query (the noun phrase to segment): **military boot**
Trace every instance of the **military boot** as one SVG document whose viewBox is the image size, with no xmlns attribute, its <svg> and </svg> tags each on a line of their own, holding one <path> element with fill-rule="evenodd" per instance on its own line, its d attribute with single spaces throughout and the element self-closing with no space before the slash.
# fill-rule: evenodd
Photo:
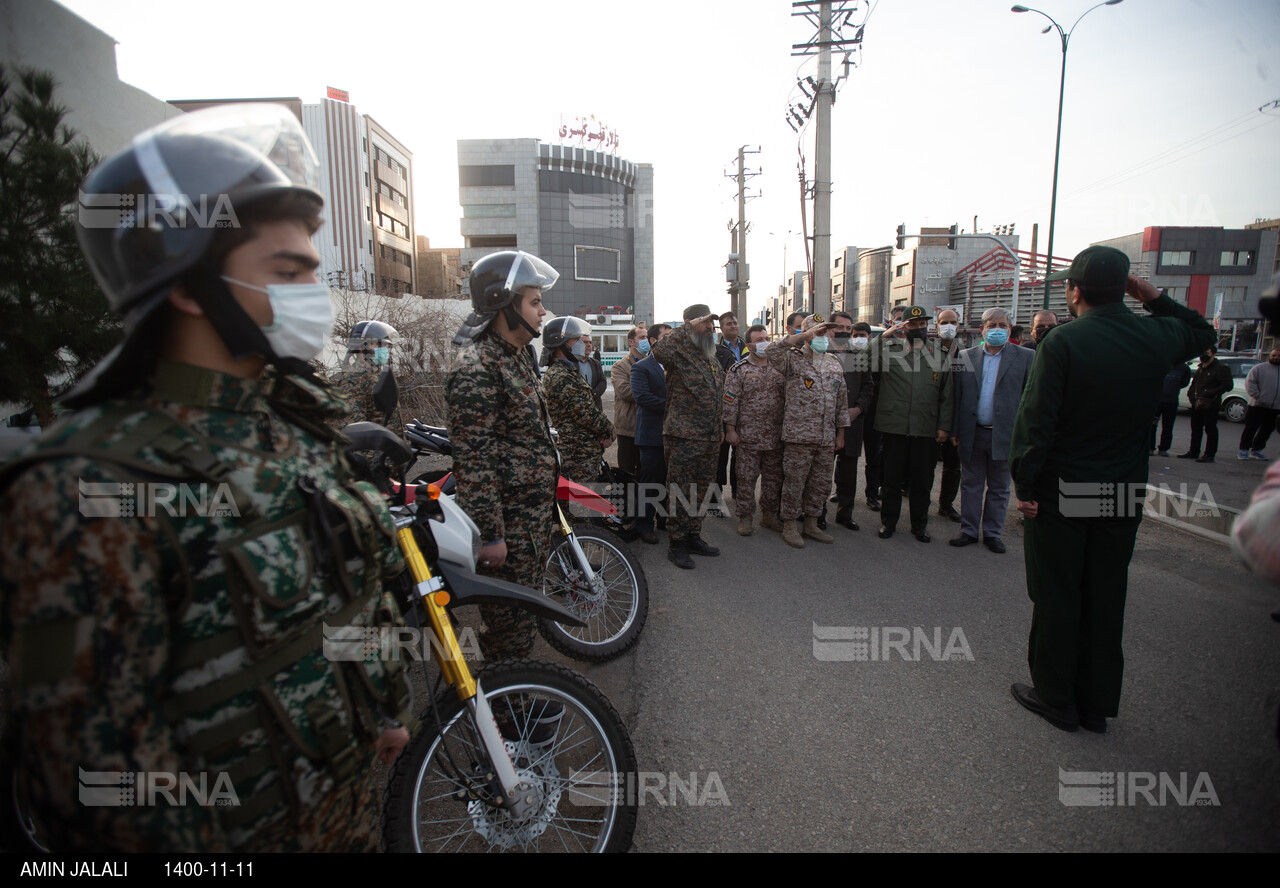
<svg viewBox="0 0 1280 888">
<path fill-rule="evenodd" d="M 668 559 L 678 567 L 685 569 L 694 569 L 695 565 L 683 541 L 678 542 L 672 541 L 669 548 Z"/>
<path fill-rule="evenodd" d="M 737 532 L 740 536 L 749 536 L 753 534 L 753 520 L 751 515 L 743 515 L 739 516 Z"/>
<path fill-rule="evenodd" d="M 767 512 L 762 514 L 759 526 L 763 529 L 768 529 L 777 532 L 783 532 L 783 525 L 776 514 Z"/>
<path fill-rule="evenodd" d="M 818 516 L 805 516 L 802 534 L 806 537 L 824 543 L 834 543 L 834 538 L 818 527 Z"/>
<path fill-rule="evenodd" d="M 782 536 L 783 540 L 789 545 L 795 548 L 804 548 L 805 544 L 800 534 L 798 522 L 794 520 L 787 520 L 782 522 L 783 527 Z"/>
</svg>

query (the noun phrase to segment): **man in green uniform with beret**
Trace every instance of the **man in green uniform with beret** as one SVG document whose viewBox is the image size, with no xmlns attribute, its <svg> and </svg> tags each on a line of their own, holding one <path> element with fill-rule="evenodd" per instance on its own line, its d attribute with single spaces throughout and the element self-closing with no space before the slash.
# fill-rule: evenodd
<svg viewBox="0 0 1280 888">
<path fill-rule="evenodd" d="M 1015 682 L 1011 691 L 1020 704 L 1063 730 L 1106 731 L 1106 718 L 1117 715 L 1123 668 L 1122 637 L 1128 566 L 1134 548 L 1148 473 L 1149 426 L 1167 370 L 1211 345 L 1216 332 L 1199 314 L 1162 294 L 1152 285 L 1129 274 L 1129 257 L 1112 247 L 1094 246 L 1082 251 L 1067 270 L 1050 275 L 1047 280 L 1065 280 L 1068 308 L 1075 320 L 1040 342 L 1013 431 L 1010 462 L 1019 511 L 1025 515 L 1025 558 L 1028 592 L 1035 605 L 1027 655 L 1034 687 Z M 1126 293 L 1144 304 L 1150 316 L 1139 317 L 1122 301 Z"/>
</svg>

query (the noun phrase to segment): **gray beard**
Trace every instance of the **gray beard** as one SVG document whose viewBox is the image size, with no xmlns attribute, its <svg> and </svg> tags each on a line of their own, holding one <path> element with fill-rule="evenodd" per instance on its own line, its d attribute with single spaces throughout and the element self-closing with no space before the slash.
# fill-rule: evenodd
<svg viewBox="0 0 1280 888">
<path fill-rule="evenodd" d="M 692 333 L 692 340 L 699 349 L 706 357 L 711 358 L 715 356 L 716 348 L 715 338 L 713 333 L 702 334 L 696 333 Z"/>
</svg>

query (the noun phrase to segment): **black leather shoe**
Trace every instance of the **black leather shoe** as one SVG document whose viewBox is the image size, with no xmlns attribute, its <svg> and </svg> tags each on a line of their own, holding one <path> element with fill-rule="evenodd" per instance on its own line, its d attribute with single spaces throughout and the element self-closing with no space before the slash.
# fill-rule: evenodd
<svg viewBox="0 0 1280 888">
<path fill-rule="evenodd" d="M 1030 711 L 1040 716 L 1059 729 L 1069 732 L 1076 732 L 1080 726 L 1080 719 L 1075 707 L 1055 708 L 1049 706 L 1041 700 L 1032 686 L 1021 683 L 1014 683 L 1011 687 L 1012 694 L 1019 704 Z"/>
<path fill-rule="evenodd" d="M 962 533 L 961 535 L 949 541 L 950 546 L 959 548 L 975 544 L 980 541 L 976 538 Z"/>
<path fill-rule="evenodd" d="M 657 544 L 659 541 L 658 535 L 652 531 L 647 531 L 640 534 L 640 538 L 647 544 Z"/>
<path fill-rule="evenodd" d="M 829 503 L 838 504 L 839 500 L 839 495 L 832 495 L 829 499 Z"/>
<path fill-rule="evenodd" d="M 1004 554 L 1006 551 L 1006 547 L 1000 538 L 989 538 L 984 539 L 984 543 L 989 550 L 997 554 Z"/>
<path fill-rule="evenodd" d="M 818 517 L 817 521 L 817 525 L 818 529 L 826 531 L 827 527 L 827 522 L 826 513 L 824 509 L 824 512 Z"/>
<path fill-rule="evenodd" d="M 720 550 L 707 544 L 699 535 L 690 535 L 685 538 L 683 542 L 683 546 L 689 553 L 709 557 L 715 557 L 720 555 Z"/>
<path fill-rule="evenodd" d="M 952 506 L 949 505 L 940 507 L 938 513 L 940 517 L 944 517 L 956 522 L 961 522 L 961 514 Z"/>
<path fill-rule="evenodd" d="M 856 531 L 860 530 L 860 526 L 852 517 L 851 510 L 840 510 L 837 514 L 835 519 L 836 523 L 850 530 Z"/>
<path fill-rule="evenodd" d="M 1199 459 L 1199 453 L 1187 452 L 1182 454 L 1177 455 L 1177 459 Z"/>
<path fill-rule="evenodd" d="M 1215 457 L 1211 456 L 1204 456 L 1196 459 L 1195 461 L 1198 463 L 1211 463 L 1215 462 Z"/>
<path fill-rule="evenodd" d="M 1095 733 L 1106 733 L 1107 721 L 1105 717 L 1091 713 L 1079 711 L 1079 726 L 1085 730 Z"/>
<path fill-rule="evenodd" d="M 919 531 L 913 531 L 915 538 L 922 543 L 927 543 L 931 542 L 931 537 L 924 529 Z"/>
<path fill-rule="evenodd" d="M 867 500 L 867 505 L 870 510 L 874 512 L 880 512 L 881 506 L 879 499 L 870 496 Z"/>
<path fill-rule="evenodd" d="M 889 539 L 895 534 L 895 528 L 890 528 L 883 525 L 878 532 L 878 537 L 881 539 Z"/>
<path fill-rule="evenodd" d="M 673 545 L 669 547 L 668 559 L 677 566 L 683 569 L 693 569 L 695 565 L 686 548 L 682 545 Z"/>
</svg>

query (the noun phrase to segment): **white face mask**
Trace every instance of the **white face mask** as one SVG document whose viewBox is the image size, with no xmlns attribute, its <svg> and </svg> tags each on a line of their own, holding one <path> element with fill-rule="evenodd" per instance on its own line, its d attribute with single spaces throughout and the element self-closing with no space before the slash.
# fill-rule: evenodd
<svg viewBox="0 0 1280 888">
<path fill-rule="evenodd" d="M 757 356 L 764 357 L 769 344 L 768 342 L 760 342 L 752 344 L 752 346 Z"/>
<path fill-rule="evenodd" d="M 850 340 L 853 350 L 858 351 L 865 350 L 869 345 L 869 339 L 865 337 L 855 337 Z"/>
<path fill-rule="evenodd" d="M 324 284 L 277 284 L 261 287 L 223 276 L 224 281 L 267 294 L 273 314 L 271 325 L 261 328 L 277 357 L 290 357 L 309 362 L 321 353 L 334 324 L 329 288 Z"/>
<path fill-rule="evenodd" d="M 943 324 L 938 327 L 940 339 L 949 340 L 956 338 L 958 330 L 958 326 L 955 324 Z"/>
</svg>

